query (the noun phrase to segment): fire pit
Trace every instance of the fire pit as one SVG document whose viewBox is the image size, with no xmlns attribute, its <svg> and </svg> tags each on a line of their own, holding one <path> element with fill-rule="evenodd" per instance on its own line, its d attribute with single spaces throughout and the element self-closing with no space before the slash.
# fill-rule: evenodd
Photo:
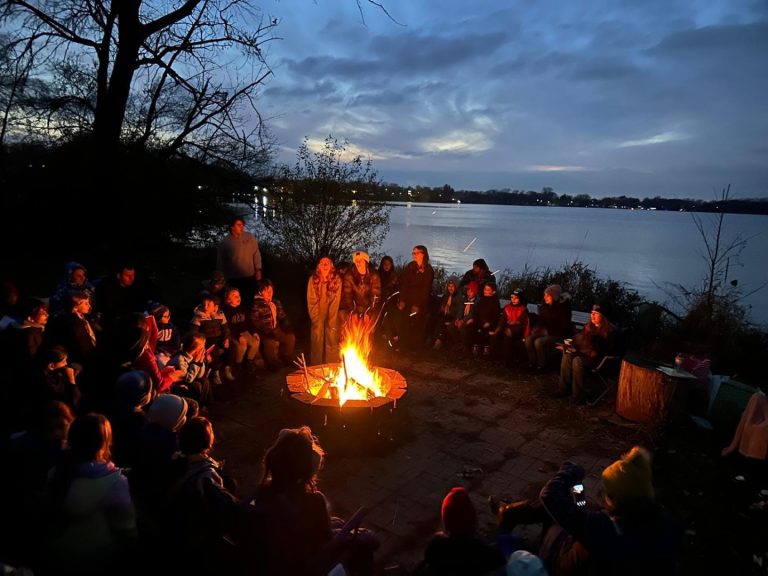
<svg viewBox="0 0 768 576">
<path fill-rule="evenodd" d="M 367 359 L 371 350 L 369 334 L 373 329 L 368 320 L 353 317 L 345 327 L 343 344 L 341 348 L 341 362 L 307 366 L 303 358 L 296 362 L 300 369 L 286 376 L 286 392 L 289 402 L 300 423 L 308 424 L 327 443 L 330 435 L 330 441 L 348 446 L 368 444 L 371 439 L 388 443 L 400 438 L 403 431 L 402 409 L 397 409 L 407 391 L 407 383 L 404 377 L 395 370 L 382 367 L 368 367 Z"/>
</svg>

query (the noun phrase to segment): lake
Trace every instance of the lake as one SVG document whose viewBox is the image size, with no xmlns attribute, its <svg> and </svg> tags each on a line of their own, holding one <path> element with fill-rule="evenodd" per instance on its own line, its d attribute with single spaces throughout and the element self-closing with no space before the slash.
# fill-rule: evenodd
<svg viewBox="0 0 768 576">
<path fill-rule="evenodd" d="M 526 267 L 559 269 L 566 263 L 581 260 L 595 270 L 600 277 L 622 281 L 648 298 L 670 305 L 670 298 L 665 292 L 678 283 L 691 288 L 702 284 L 706 276 L 706 263 L 702 256 L 705 246 L 690 213 L 657 211 L 463 204 L 393 204 L 389 233 L 379 251 L 403 262 L 409 261 L 412 246 L 423 243 L 428 248 L 431 262 L 457 274 L 467 271 L 475 259 L 482 257 L 502 281 L 505 268 L 516 272 Z M 738 262 L 730 261 L 728 280 L 737 280 L 744 295 L 768 283 L 768 220 L 765 216 L 726 214 L 724 222 L 725 246 L 737 233 L 749 240 Z M 743 299 L 751 308 L 750 316 L 753 322 L 768 326 L 768 287 Z M 700 214 L 705 223 L 716 215 Z"/>
</svg>

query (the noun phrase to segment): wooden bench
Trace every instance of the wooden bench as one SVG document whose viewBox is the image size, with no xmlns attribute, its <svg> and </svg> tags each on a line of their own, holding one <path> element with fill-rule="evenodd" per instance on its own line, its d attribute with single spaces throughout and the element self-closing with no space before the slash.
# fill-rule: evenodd
<svg viewBox="0 0 768 576">
<path fill-rule="evenodd" d="M 571 321 L 574 327 L 577 332 L 583 329 L 584 325 L 590 321 L 591 312 L 573 310 L 571 314 Z M 538 314 L 538 304 L 530 303 L 527 306 L 529 314 Z M 509 303 L 509 300 L 502 300 L 502 308 Z"/>
</svg>

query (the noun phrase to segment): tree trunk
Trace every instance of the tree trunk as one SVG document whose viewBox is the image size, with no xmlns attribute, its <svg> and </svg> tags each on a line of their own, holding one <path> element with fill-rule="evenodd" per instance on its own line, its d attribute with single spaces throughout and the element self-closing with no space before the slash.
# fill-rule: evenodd
<svg viewBox="0 0 768 576">
<path fill-rule="evenodd" d="M 658 364 L 625 358 L 622 362 L 619 380 L 616 404 L 616 413 L 625 418 L 632 421 L 648 424 L 653 427 L 666 423 L 672 418 L 679 416 L 685 409 L 685 392 L 687 383 L 684 378 L 670 376 L 658 370 Z"/>
<path fill-rule="evenodd" d="M 120 3 L 117 15 L 119 36 L 115 61 L 105 90 L 100 90 L 100 101 L 97 102 L 94 123 L 94 134 L 96 142 L 102 153 L 109 153 L 118 149 L 133 77 L 136 69 L 138 54 L 144 36 L 139 18 L 140 0 L 126 0 Z"/>
</svg>

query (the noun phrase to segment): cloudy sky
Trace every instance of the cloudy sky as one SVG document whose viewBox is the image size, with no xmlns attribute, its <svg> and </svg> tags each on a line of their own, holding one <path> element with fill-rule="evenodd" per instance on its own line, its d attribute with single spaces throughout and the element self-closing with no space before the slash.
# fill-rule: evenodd
<svg viewBox="0 0 768 576">
<path fill-rule="evenodd" d="M 263 0 L 265 15 L 279 20 L 278 40 L 269 45 L 269 58 L 274 74 L 262 91 L 259 107 L 281 145 L 281 160 L 290 162 L 304 136 L 320 143 L 328 134 L 349 142 L 350 148 L 372 158 L 382 180 L 408 185 L 451 185 L 458 189 L 539 189 L 550 185 L 557 193 L 710 198 L 730 182 L 735 197 L 768 197 L 768 0 L 493 0 L 382 0 L 393 20 L 363 0 L 364 23 L 354 0 Z"/>
</svg>

